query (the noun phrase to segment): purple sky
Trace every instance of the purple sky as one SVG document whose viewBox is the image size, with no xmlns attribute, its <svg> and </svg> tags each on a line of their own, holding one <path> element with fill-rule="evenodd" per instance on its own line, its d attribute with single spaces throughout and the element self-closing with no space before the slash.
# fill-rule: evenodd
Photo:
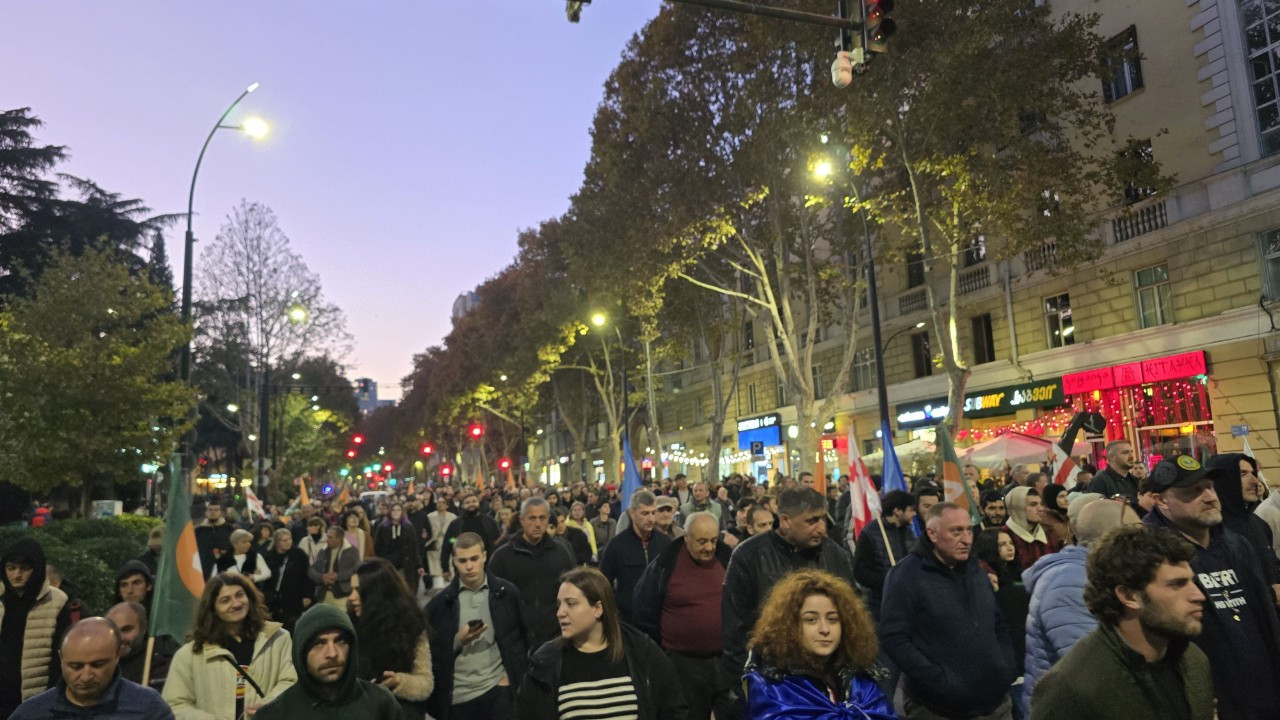
<svg viewBox="0 0 1280 720">
<path fill-rule="evenodd" d="M 61 170 L 92 179 L 110 191 L 144 200 L 157 212 L 185 212 L 191 172 L 206 132 L 237 94 L 255 80 L 262 86 L 243 101 L 236 115 L 259 115 L 271 123 L 272 135 L 259 145 L 236 132 L 220 131 L 209 146 L 196 191 L 195 236 L 209 241 L 241 197 L 273 207 L 294 248 L 321 277 L 329 299 L 344 309 L 357 345 L 346 361 L 353 376 L 373 377 L 382 397 L 399 397 L 399 380 L 411 370 L 412 357 L 448 334 L 452 301 L 506 265 L 515 254 L 517 231 L 564 212 L 589 154 L 591 121 L 606 78 L 632 34 L 657 12 L 660 0 L 596 0 L 576 26 L 565 21 L 563 0 L 402 0 L 378 2 L 226 1 L 220 3 L 40 0 L 7 5 L 4 19 L 12 30 L 0 48 L 0 108 L 29 107 L 45 122 L 38 140 L 68 146 L 71 157 Z M 181 278 L 181 227 L 167 237 L 176 278 Z"/>
</svg>

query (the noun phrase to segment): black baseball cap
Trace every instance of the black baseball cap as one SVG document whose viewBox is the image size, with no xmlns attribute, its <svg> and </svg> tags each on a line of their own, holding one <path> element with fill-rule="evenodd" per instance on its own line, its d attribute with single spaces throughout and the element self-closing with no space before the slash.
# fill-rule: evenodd
<svg viewBox="0 0 1280 720">
<path fill-rule="evenodd" d="M 1148 479 L 1155 492 L 1161 492 L 1173 488 L 1188 487 L 1211 475 L 1211 471 L 1205 468 L 1193 457 L 1189 455 L 1181 455 L 1173 459 L 1168 459 L 1160 461 L 1151 472 Z"/>
</svg>

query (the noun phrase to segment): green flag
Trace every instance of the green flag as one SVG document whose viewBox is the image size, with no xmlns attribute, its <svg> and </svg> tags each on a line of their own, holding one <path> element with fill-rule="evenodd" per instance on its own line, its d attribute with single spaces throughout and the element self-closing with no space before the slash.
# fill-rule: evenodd
<svg viewBox="0 0 1280 720">
<path fill-rule="evenodd" d="M 975 490 L 964 477 L 951 437 L 949 428 L 944 421 L 936 426 L 935 442 L 940 460 L 945 500 L 954 503 L 969 513 L 972 524 L 977 525 L 981 519 L 978 499 L 975 494 Z"/>
<path fill-rule="evenodd" d="M 164 547 L 159 562 L 150 618 L 150 633 L 152 637 L 168 636 L 182 643 L 191 628 L 193 615 L 199 598 L 203 591 L 204 583 L 194 531 L 190 516 L 190 500 L 186 483 L 182 473 L 180 456 L 175 453 L 170 463 L 168 505 L 165 517 L 165 530 Z"/>
</svg>

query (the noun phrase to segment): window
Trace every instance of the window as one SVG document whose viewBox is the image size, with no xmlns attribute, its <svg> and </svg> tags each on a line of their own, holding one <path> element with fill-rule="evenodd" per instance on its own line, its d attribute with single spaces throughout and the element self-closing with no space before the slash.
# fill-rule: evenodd
<svg viewBox="0 0 1280 720">
<path fill-rule="evenodd" d="M 1280 228 L 1260 234 L 1258 240 L 1263 265 L 1262 270 L 1262 280 L 1264 296 L 1269 300 L 1275 300 L 1280 299 Z"/>
<path fill-rule="evenodd" d="M 750 320 L 744 323 L 743 330 L 743 350 L 752 350 L 755 346 L 754 331 L 753 324 Z"/>
<path fill-rule="evenodd" d="M 747 398 L 748 412 L 753 413 L 757 412 L 756 389 L 754 382 L 747 385 Z"/>
<path fill-rule="evenodd" d="M 970 241 L 964 252 L 964 267 L 970 267 L 986 260 L 985 236 L 979 235 Z"/>
<path fill-rule="evenodd" d="M 874 348 L 867 348 L 856 351 L 851 375 L 852 387 L 853 392 L 871 389 L 876 386 L 876 369 Z"/>
<path fill-rule="evenodd" d="M 1134 272 L 1134 277 L 1137 299 L 1140 328 L 1149 328 L 1158 326 L 1171 321 L 1170 288 L 1167 265 L 1159 265 Z"/>
<path fill-rule="evenodd" d="M 778 379 L 776 387 L 776 407 L 784 407 L 788 405 L 788 393 L 786 384 L 782 379 Z"/>
<path fill-rule="evenodd" d="M 1119 153 L 1120 159 L 1119 173 L 1125 181 L 1124 194 L 1124 202 L 1131 205 L 1156 194 L 1156 189 L 1152 186 L 1156 172 L 1153 149 L 1149 139 L 1143 141 L 1129 140 L 1127 148 Z"/>
<path fill-rule="evenodd" d="M 821 365 L 816 365 L 812 367 L 812 379 L 814 391 L 814 396 L 815 400 L 824 398 L 821 370 Z"/>
<path fill-rule="evenodd" d="M 1251 86 L 1263 155 L 1270 155 L 1280 151 L 1280 106 L 1277 102 L 1277 82 L 1280 78 L 1280 57 L 1275 53 L 1280 52 L 1280 4 L 1258 0 L 1241 0 L 1240 4 L 1245 28 L 1245 42 L 1250 71 Z"/>
<path fill-rule="evenodd" d="M 984 314 L 971 319 L 972 338 L 974 353 L 974 364 L 981 364 L 996 361 L 991 315 Z"/>
<path fill-rule="evenodd" d="M 1105 102 L 1111 102 L 1123 98 L 1143 87 L 1140 57 L 1135 26 L 1131 26 L 1123 32 L 1109 40 L 1104 48 L 1102 85 Z"/>
<path fill-rule="evenodd" d="M 1050 349 L 1074 344 L 1074 327 L 1068 292 L 1060 295 L 1044 298 L 1044 309 L 1046 324 L 1047 343 Z"/>
<path fill-rule="evenodd" d="M 923 254 L 919 251 L 911 251 L 907 257 L 907 283 L 909 288 L 913 288 L 925 284 L 925 271 Z"/>
<path fill-rule="evenodd" d="M 697 425 L 705 422 L 704 397 L 698 397 L 695 402 L 694 415 L 694 424 Z"/>
<path fill-rule="evenodd" d="M 912 353 L 915 377 L 925 377 L 933 374 L 933 361 L 928 332 L 912 334 Z"/>
</svg>

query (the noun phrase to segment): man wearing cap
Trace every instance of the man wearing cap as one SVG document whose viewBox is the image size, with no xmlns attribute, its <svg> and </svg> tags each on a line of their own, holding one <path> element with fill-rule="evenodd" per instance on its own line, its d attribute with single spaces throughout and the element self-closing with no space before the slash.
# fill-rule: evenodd
<svg viewBox="0 0 1280 720">
<path fill-rule="evenodd" d="M 296 718 L 319 720 L 330 718 L 345 720 L 398 720 L 402 717 L 400 707 L 391 692 L 385 687 L 358 677 L 356 666 L 358 641 L 351 621 L 345 612 L 331 605 L 318 604 L 305 611 L 296 623 L 293 646 L 293 658 L 299 681 L 257 711 L 255 720 L 290 720 Z"/>
<path fill-rule="evenodd" d="M 1220 720 L 1249 720 L 1273 717 L 1280 704 L 1280 624 L 1276 614 L 1277 592 L 1263 578 L 1260 558 L 1246 539 L 1222 525 L 1223 515 L 1212 475 L 1192 457 L 1186 455 L 1158 463 L 1148 477 L 1158 495 L 1156 503 L 1143 522 L 1177 532 L 1192 542 L 1196 551 L 1191 563 L 1197 584 L 1206 596 L 1202 633 L 1195 641 L 1209 658 Z"/>
<path fill-rule="evenodd" d="M 681 537 L 684 533 L 680 520 L 676 499 L 669 496 L 658 496 L 657 501 L 657 513 L 655 517 L 655 529 L 673 539 Z"/>
</svg>

